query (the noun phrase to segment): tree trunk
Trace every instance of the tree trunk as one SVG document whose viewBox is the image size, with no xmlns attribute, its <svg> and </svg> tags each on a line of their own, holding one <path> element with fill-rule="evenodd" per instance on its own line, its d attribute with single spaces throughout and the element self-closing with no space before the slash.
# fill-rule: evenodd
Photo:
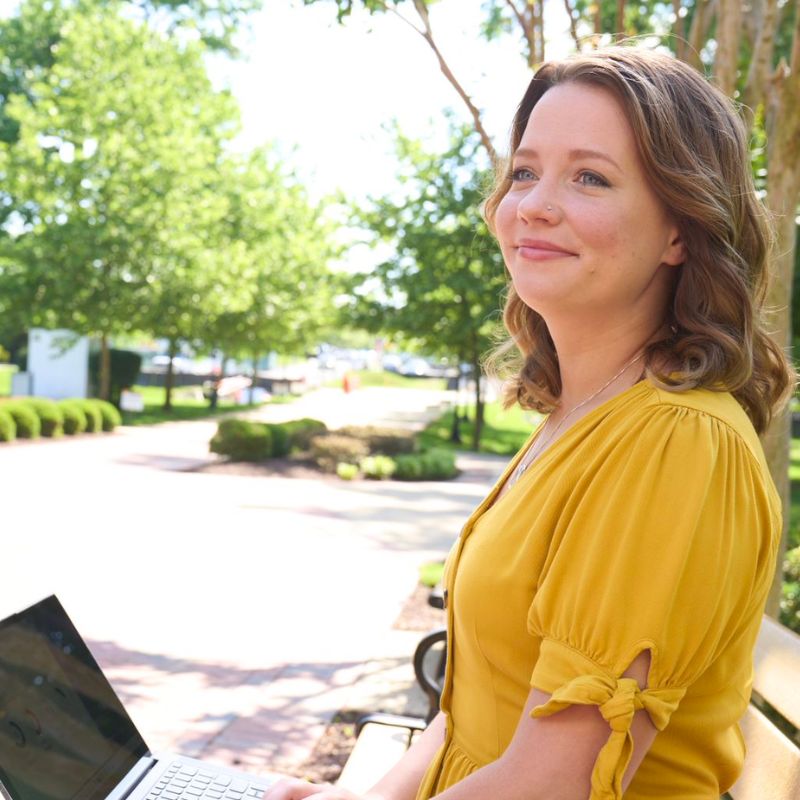
<svg viewBox="0 0 800 800">
<path fill-rule="evenodd" d="M 110 352 L 107 335 L 104 332 L 101 336 L 100 368 L 99 383 L 99 395 L 100 399 L 110 401 L 111 371 Z"/>
<path fill-rule="evenodd" d="M 480 443 L 483 429 L 484 415 L 484 409 L 481 388 L 481 370 L 479 362 L 476 357 L 473 361 L 473 374 L 475 386 L 475 418 L 472 447 L 477 453 L 480 449 Z"/>
<path fill-rule="evenodd" d="M 174 359 L 177 354 L 177 341 L 173 338 L 169 339 L 168 352 L 169 359 L 165 379 L 165 396 L 163 409 L 168 412 L 172 410 L 172 393 L 174 386 Z"/>
<path fill-rule="evenodd" d="M 624 0 L 617 0 L 615 27 L 615 33 L 618 41 L 625 37 L 624 14 L 626 4 Z"/>
<path fill-rule="evenodd" d="M 450 441 L 456 444 L 460 444 L 462 440 L 461 438 L 460 423 L 461 423 L 459 405 L 459 401 L 462 379 L 459 367 L 459 373 L 456 379 L 456 393 L 455 400 L 453 404 L 453 419 L 451 428 Z"/>
<path fill-rule="evenodd" d="M 708 34 L 716 5 L 716 0 L 697 0 L 688 39 L 689 44 L 685 60 L 697 69 L 703 72 L 703 67 L 700 57 L 700 52 L 708 38 Z"/>
<path fill-rule="evenodd" d="M 742 5 L 741 0 L 718 0 L 719 4 L 716 33 L 717 47 L 714 64 L 714 80 L 718 87 L 728 96 L 732 97 L 736 88 L 738 63 L 742 25 Z"/>
<path fill-rule="evenodd" d="M 771 72 L 778 15 L 777 10 L 777 0 L 760 0 L 760 11 L 758 28 L 756 32 L 753 53 L 749 67 L 747 79 L 742 98 L 743 104 L 754 112 L 760 104 L 765 103 L 770 72 Z"/>
<path fill-rule="evenodd" d="M 258 377 L 257 373 L 259 360 L 260 356 L 254 352 L 252 358 L 252 371 L 251 384 L 249 392 L 249 400 L 250 404 L 255 404 L 255 390 L 257 386 Z"/>
</svg>

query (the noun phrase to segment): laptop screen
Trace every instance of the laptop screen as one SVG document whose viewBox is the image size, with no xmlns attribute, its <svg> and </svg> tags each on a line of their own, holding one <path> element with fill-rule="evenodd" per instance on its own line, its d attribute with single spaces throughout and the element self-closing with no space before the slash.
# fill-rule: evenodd
<svg viewBox="0 0 800 800">
<path fill-rule="evenodd" d="M 102 800 L 149 750 L 57 599 L 53 596 L 0 623 L 0 779 L 13 800 Z"/>
</svg>

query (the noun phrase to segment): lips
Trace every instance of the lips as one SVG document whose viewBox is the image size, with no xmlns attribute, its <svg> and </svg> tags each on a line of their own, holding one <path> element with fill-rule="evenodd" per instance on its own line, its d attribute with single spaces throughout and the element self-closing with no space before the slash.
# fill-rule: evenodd
<svg viewBox="0 0 800 800">
<path fill-rule="evenodd" d="M 522 239 L 516 244 L 516 249 L 520 257 L 527 260 L 539 261 L 570 257 L 575 257 L 577 254 L 571 251 L 566 250 L 550 242 L 544 240 Z"/>
</svg>

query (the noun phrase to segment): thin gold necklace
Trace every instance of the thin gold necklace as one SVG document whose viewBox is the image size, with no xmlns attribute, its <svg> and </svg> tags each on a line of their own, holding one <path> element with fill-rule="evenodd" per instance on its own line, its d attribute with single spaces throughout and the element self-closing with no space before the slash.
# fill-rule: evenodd
<svg viewBox="0 0 800 800">
<path fill-rule="evenodd" d="M 578 410 L 587 404 L 620 377 L 627 369 L 644 356 L 644 351 L 642 351 L 623 366 L 621 370 L 617 373 L 607 382 L 596 391 L 578 404 L 565 414 L 552 432 L 542 444 L 537 448 L 538 441 L 533 443 L 512 475 L 511 485 L 513 485 L 521 476 L 532 462 L 538 453 L 542 452 L 545 448 L 555 437 L 558 432 L 569 417 Z"/>
</svg>

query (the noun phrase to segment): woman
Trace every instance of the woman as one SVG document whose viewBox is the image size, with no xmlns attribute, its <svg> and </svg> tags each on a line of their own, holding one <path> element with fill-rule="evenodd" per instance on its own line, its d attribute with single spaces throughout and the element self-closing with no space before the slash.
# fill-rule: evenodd
<svg viewBox="0 0 800 800">
<path fill-rule="evenodd" d="M 512 129 L 511 161 L 486 205 L 486 217 L 498 239 L 511 279 L 504 319 L 511 339 L 493 358 L 497 366 L 515 351 L 520 357 L 506 400 L 549 413 L 464 528 L 446 568 L 450 655 L 441 712 L 418 742 L 364 800 L 573 800 L 668 798 L 672 800 L 716 800 L 737 778 L 745 751 L 738 724 L 749 699 L 752 653 L 773 572 L 781 527 L 781 507 L 758 438 L 793 385 L 793 374 L 781 350 L 767 338 L 760 317 L 766 282 L 768 233 L 751 178 L 745 131 L 729 101 L 691 68 L 666 56 L 635 48 L 617 47 L 540 67 L 519 106 Z M 354 798 L 346 790 L 287 781 L 266 793 L 267 800 Z"/>
</svg>

